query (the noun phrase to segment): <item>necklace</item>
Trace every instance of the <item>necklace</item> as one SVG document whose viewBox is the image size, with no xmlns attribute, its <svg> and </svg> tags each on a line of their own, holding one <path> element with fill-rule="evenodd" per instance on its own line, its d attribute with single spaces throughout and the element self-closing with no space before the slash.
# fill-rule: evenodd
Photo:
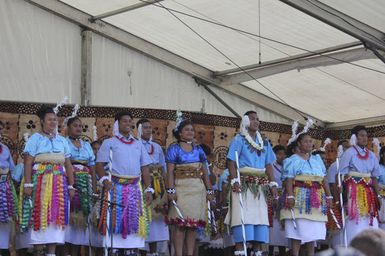
<svg viewBox="0 0 385 256">
<path fill-rule="evenodd" d="M 244 137 L 250 146 L 259 152 L 262 151 L 264 151 L 264 142 L 260 133 L 257 130 L 256 135 L 258 143 L 258 144 L 253 140 L 249 133 L 241 133 L 242 137 L 243 135 Z"/>
<path fill-rule="evenodd" d="M 135 139 L 131 138 L 127 141 L 122 138 L 121 138 L 117 136 L 115 136 L 118 140 L 125 144 L 130 145 L 135 141 L 133 140 Z"/>
<path fill-rule="evenodd" d="M 365 153 L 365 155 L 361 155 L 357 148 L 355 147 L 357 146 L 353 146 L 357 153 L 357 157 L 362 160 L 367 160 L 369 156 L 369 150 L 365 148 L 363 149 Z"/>
<path fill-rule="evenodd" d="M 80 141 L 80 138 L 78 137 L 69 136 L 70 140 L 76 141 Z"/>
</svg>

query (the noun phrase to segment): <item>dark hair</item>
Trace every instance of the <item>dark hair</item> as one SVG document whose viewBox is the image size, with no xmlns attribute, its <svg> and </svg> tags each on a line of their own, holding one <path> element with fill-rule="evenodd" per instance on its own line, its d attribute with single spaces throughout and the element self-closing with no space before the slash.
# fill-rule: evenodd
<svg viewBox="0 0 385 256">
<path fill-rule="evenodd" d="M 132 112 L 126 111 L 122 111 L 118 112 L 115 116 L 115 121 L 120 121 L 123 116 L 129 116 L 132 120 L 133 118 L 133 117 L 131 113 Z"/>
<path fill-rule="evenodd" d="M 180 141 L 181 140 L 180 133 L 185 126 L 189 125 L 193 125 L 193 123 L 189 120 L 185 119 L 187 120 L 183 120 L 176 129 L 173 130 L 173 136 L 178 140 L 176 141 Z"/>
<path fill-rule="evenodd" d="M 379 229 L 366 229 L 354 237 L 350 244 L 351 246 L 352 247 L 360 251 L 366 255 L 385 255 L 385 242 L 384 244 L 385 237 L 385 233 L 383 230 Z"/>
<path fill-rule="evenodd" d="M 381 148 L 379 154 L 379 164 L 384 165 L 385 165 L 385 161 L 383 160 L 384 158 L 385 150 L 385 146 L 384 146 L 382 147 Z"/>
<path fill-rule="evenodd" d="M 44 120 L 44 119 L 46 115 L 51 113 L 56 115 L 52 107 L 47 106 L 43 106 L 38 110 L 37 115 L 40 119 L 40 120 Z"/>
<path fill-rule="evenodd" d="M 81 119 L 79 117 L 75 116 L 76 117 L 73 117 L 69 119 L 68 119 L 67 123 L 67 127 L 68 127 L 77 120 L 81 122 Z"/>
<path fill-rule="evenodd" d="M 338 142 L 337 147 L 338 147 L 344 143 L 348 143 L 348 140 L 342 140 Z"/>
<path fill-rule="evenodd" d="M 295 141 L 291 143 L 287 146 L 286 153 L 287 157 L 289 157 L 293 155 L 294 153 L 294 149 L 296 148 L 297 144 L 297 142 Z"/>
<path fill-rule="evenodd" d="M 286 151 L 285 147 L 281 145 L 277 145 L 273 147 L 273 150 L 276 155 L 278 151 Z"/>
<path fill-rule="evenodd" d="M 3 123 L 0 119 L 0 126 L 3 128 L 5 128 L 5 123 Z"/>
<path fill-rule="evenodd" d="M 100 141 L 96 140 L 97 141 L 94 141 L 90 144 L 91 146 L 92 147 L 97 144 L 101 145 Z"/>
<path fill-rule="evenodd" d="M 313 151 L 312 154 L 313 155 L 322 155 L 326 154 L 326 152 L 321 150 L 315 150 L 317 151 Z"/>
<path fill-rule="evenodd" d="M 200 146 L 204 152 L 206 156 L 210 155 L 212 152 L 211 148 L 206 144 L 200 144 Z"/>
<path fill-rule="evenodd" d="M 358 125 L 354 127 L 351 131 L 351 135 L 353 135 L 353 134 L 357 136 L 359 132 L 365 130 L 363 131 L 367 131 L 366 127 L 362 125 Z"/>
<path fill-rule="evenodd" d="M 298 142 L 302 141 L 305 136 L 310 136 L 310 137 L 312 136 L 308 133 L 304 133 L 300 134 L 296 140 L 297 145 L 298 143 Z"/>
<path fill-rule="evenodd" d="M 136 124 L 136 128 L 138 128 L 140 124 L 146 123 L 151 121 L 145 118 L 143 118 L 139 120 Z"/>
<path fill-rule="evenodd" d="M 251 111 L 247 111 L 244 115 L 244 116 L 252 114 L 257 114 L 257 112 L 253 110 L 249 110 Z"/>
</svg>

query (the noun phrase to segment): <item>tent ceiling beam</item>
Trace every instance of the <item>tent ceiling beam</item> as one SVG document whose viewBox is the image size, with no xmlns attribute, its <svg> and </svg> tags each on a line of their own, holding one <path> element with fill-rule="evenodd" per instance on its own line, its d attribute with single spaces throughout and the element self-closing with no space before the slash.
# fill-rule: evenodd
<svg viewBox="0 0 385 256">
<path fill-rule="evenodd" d="M 312 117 L 315 121 L 317 126 L 321 127 L 325 127 L 326 124 L 322 121 L 305 113 L 296 110 L 280 102 L 265 95 L 240 84 L 234 86 L 216 85 L 216 87 L 221 89 L 233 95 L 235 95 L 257 106 L 262 108 L 267 109 L 282 117 L 293 121 L 298 120 L 300 124 L 305 124 L 306 120 L 302 117 Z"/>
<path fill-rule="evenodd" d="M 92 16 L 91 21 L 95 22 L 94 21 L 102 19 L 116 15 L 126 12 L 141 8 L 149 5 L 163 1 L 164 0 L 148 0 L 145 2 L 141 2 L 125 7 L 110 11 L 94 16 Z"/>
<path fill-rule="evenodd" d="M 343 50 L 362 45 L 362 42 L 358 41 L 350 43 L 348 43 L 335 46 L 322 49 L 310 52 L 295 55 L 283 58 L 273 60 L 264 62 L 260 64 L 260 63 L 253 64 L 245 66 L 242 66 L 242 69 L 247 71 L 250 70 L 276 64 L 280 64 L 285 62 L 289 62 L 293 60 L 298 60 L 315 56 L 326 55 L 324 54 L 332 53 L 338 51 Z M 213 73 L 217 76 L 222 76 L 229 75 L 233 73 L 237 73 L 240 71 L 239 68 L 231 68 L 233 69 L 229 69 L 222 71 L 220 71 Z"/>
<path fill-rule="evenodd" d="M 282 2 L 325 23 L 349 35 L 358 39 L 368 46 L 372 46 L 378 49 L 385 50 L 385 34 L 382 32 L 372 27 L 349 16 L 331 7 L 316 0 L 279 0 Z"/>
<path fill-rule="evenodd" d="M 293 70 L 298 70 L 312 68 L 317 67 L 334 65 L 342 63 L 341 60 L 345 62 L 352 62 L 367 59 L 372 59 L 377 57 L 370 51 L 363 47 L 358 47 L 360 48 L 355 48 L 336 52 L 328 54 L 321 55 L 305 58 L 293 58 L 286 61 L 282 61 L 277 64 L 264 65 L 263 67 L 250 70 L 247 70 L 247 73 L 241 72 L 221 77 L 223 81 L 222 84 L 225 85 L 229 85 L 241 83 L 253 80 L 250 76 L 257 79 Z"/>
<path fill-rule="evenodd" d="M 85 106 L 89 106 L 91 102 L 91 85 L 92 63 L 92 32 L 88 30 L 86 30 L 82 32 L 81 58 L 81 104 Z"/>
</svg>

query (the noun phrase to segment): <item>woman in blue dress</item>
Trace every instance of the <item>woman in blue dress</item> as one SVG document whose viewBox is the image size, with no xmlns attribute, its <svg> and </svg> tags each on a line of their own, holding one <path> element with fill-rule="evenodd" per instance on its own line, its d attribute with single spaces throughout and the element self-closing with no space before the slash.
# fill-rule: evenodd
<svg viewBox="0 0 385 256">
<path fill-rule="evenodd" d="M 9 149 L 7 146 L 0 142 L 0 250 L 8 250 L 9 246 L 9 242 L 11 231 L 11 221 L 17 219 L 17 208 L 18 206 L 16 193 L 11 177 L 11 173 L 15 171 L 15 166 Z M 5 127 L 4 123 L 0 121 L 0 138 L 2 134 Z"/>
<path fill-rule="evenodd" d="M 205 163 L 207 159 L 201 147 L 193 143 L 195 132 L 192 124 L 189 120 L 184 120 L 174 129 L 173 133 L 178 142 L 170 145 L 168 149 L 166 158 L 168 174 L 168 186 L 167 191 L 170 202 L 174 205 L 169 210 L 168 219 L 168 223 L 173 225 L 172 241 L 174 245 L 176 256 L 182 256 L 184 246 L 186 243 L 185 255 L 193 255 L 196 238 L 196 228 L 205 228 L 206 222 L 207 200 L 213 200 L 214 196 L 214 192 L 212 189 Z M 174 202 L 176 202 L 177 208 L 175 206 Z"/>
<path fill-rule="evenodd" d="M 307 255 L 314 255 L 314 241 L 325 239 L 326 235 L 327 207 L 331 206 L 332 198 L 326 176 L 326 168 L 320 156 L 311 154 L 313 146 L 313 140 L 309 134 L 305 133 L 299 135 L 295 142 L 297 147 L 297 152 L 284 160 L 282 178 L 285 183 L 284 202 L 284 208 L 282 209 L 280 218 L 285 221 L 285 229 L 286 237 L 291 240 L 292 248 L 292 255 L 298 256 L 301 245 L 305 245 L 307 250 Z"/>
<path fill-rule="evenodd" d="M 69 145 L 71 156 L 71 161 L 74 171 L 74 186 L 76 189 L 74 198 L 71 200 L 70 211 L 70 225 L 66 230 L 66 242 L 72 244 L 71 255 L 80 255 L 80 245 L 87 246 L 90 244 L 89 229 L 88 217 L 91 212 L 93 191 L 96 187 L 95 170 L 95 157 L 92 149 L 90 143 L 81 139 L 82 129 L 83 126 L 81 120 L 77 117 L 69 119 L 67 123 L 67 140 Z"/>
<path fill-rule="evenodd" d="M 22 230 L 31 229 L 31 242 L 37 250 L 39 255 L 44 255 L 43 245 L 46 245 L 47 255 L 51 256 L 55 255 L 56 244 L 64 244 L 65 240 L 65 228 L 69 222 L 69 198 L 73 198 L 75 190 L 73 186 L 73 170 L 70 158 L 70 150 L 67 140 L 56 133 L 58 121 L 57 116 L 51 107 L 42 107 L 38 113 L 42 127 L 41 131 L 32 135 L 28 140 L 24 149 L 24 177 L 20 189 L 20 198 L 21 198 L 19 223 Z"/>
</svg>

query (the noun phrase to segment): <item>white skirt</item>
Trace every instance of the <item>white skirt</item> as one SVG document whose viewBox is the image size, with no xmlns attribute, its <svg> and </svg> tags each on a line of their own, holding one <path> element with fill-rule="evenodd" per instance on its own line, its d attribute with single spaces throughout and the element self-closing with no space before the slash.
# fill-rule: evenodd
<svg viewBox="0 0 385 256">
<path fill-rule="evenodd" d="M 154 242 L 167 241 L 170 239 L 169 236 L 169 231 L 168 226 L 165 222 L 163 218 L 158 218 L 151 221 L 150 226 L 148 237 L 147 236 L 146 242 L 150 243 Z"/>
<path fill-rule="evenodd" d="M 31 244 L 31 231 L 29 230 L 22 233 L 17 233 L 16 235 L 15 242 L 15 246 L 16 250 L 30 248 L 34 247 Z"/>
<path fill-rule="evenodd" d="M 374 225 L 370 226 L 370 218 L 363 217 L 365 218 L 361 218 L 357 224 L 356 221 L 357 220 L 347 220 L 346 223 L 347 243 L 350 244 L 351 240 L 358 234 L 363 230 L 371 228 L 378 229 L 379 226 L 377 218 L 374 218 L 373 220 L 373 224 Z"/>
<path fill-rule="evenodd" d="M 326 223 L 324 222 L 315 221 L 304 219 L 296 219 L 296 223 L 297 229 L 295 229 L 293 223 L 291 219 L 285 219 L 285 233 L 287 238 L 291 239 L 300 240 L 302 244 L 314 241 L 323 240 L 326 238 Z"/>
<path fill-rule="evenodd" d="M 36 231 L 32 230 L 31 233 L 31 244 L 52 244 L 50 243 L 64 244 L 65 242 L 65 230 L 55 225 L 50 225 L 44 230 L 40 230 Z"/>
<path fill-rule="evenodd" d="M 123 238 L 121 234 L 114 234 L 113 237 L 112 246 L 111 243 L 111 238 L 112 237 L 108 236 L 103 237 L 103 248 L 106 244 L 108 246 L 106 247 L 111 247 L 119 249 L 121 248 L 124 249 L 130 249 L 143 248 L 145 245 L 145 239 L 135 234 L 133 235 L 127 235 L 126 239 Z"/>
<path fill-rule="evenodd" d="M 8 249 L 9 247 L 9 243 L 11 231 L 12 226 L 11 222 L 7 222 L 9 223 L 0 223 L 0 249 Z"/>
<path fill-rule="evenodd" d="M 286 237 L 285 230 L 280 228 L 280 223 L 277 218 L 273 218 L 273 227 L 269 229 L 269 244 L 273 246 L 281 246 L 288 247 L 288 240 Z"/>
<path fill-rule="evenodd" d="M 88 228 L 77 228 L 77 227 L 73 225 L 70 225 L 66 227 L 65 232 L 65 241 L 66 243 L 70 243 L 76 245 L 80 245 L 89 246 L 90 240 L 89 236 L 89 232 Z"/>
</svg>

